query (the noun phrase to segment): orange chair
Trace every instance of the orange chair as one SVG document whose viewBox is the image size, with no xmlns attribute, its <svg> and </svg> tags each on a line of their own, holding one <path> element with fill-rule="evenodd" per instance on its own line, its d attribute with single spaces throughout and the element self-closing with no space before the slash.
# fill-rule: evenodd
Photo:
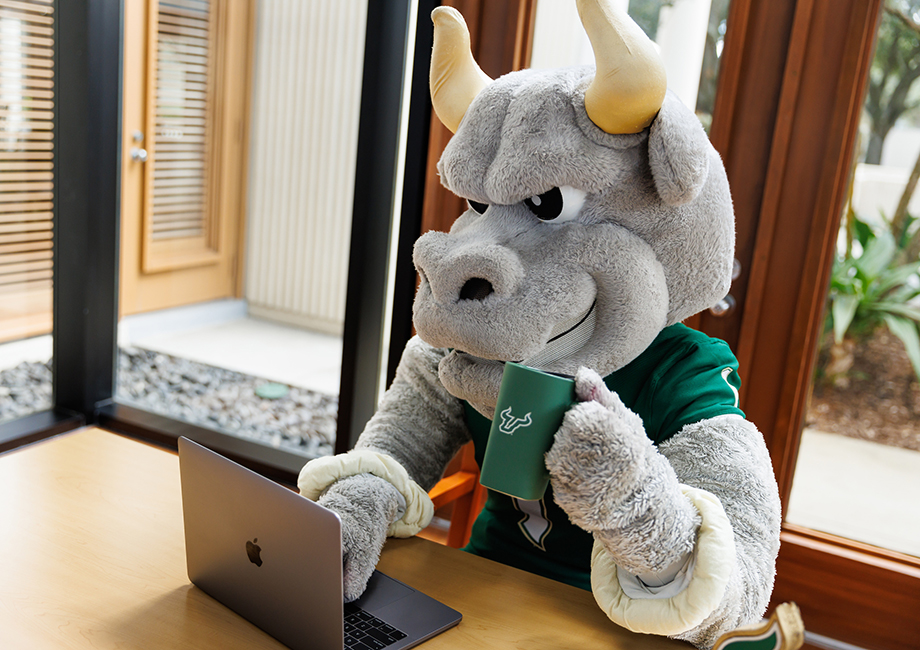
<svg viewBox="0 0 920 650">
<path fill-rule="evenodd" d="M 473 443 L 468 443 L 458 453 L 451 465 L 459 467 L 440 480 L 429 493 L 436 510 L 448 504 L 453 503 L 447 540 L 447 545 L 454 548 L 461 548 L 468 543 L 473 523 L 483 507 L 487 497 L 487 491 L 479 482 L 479 469 L 475 459 Z"/>
</svg>

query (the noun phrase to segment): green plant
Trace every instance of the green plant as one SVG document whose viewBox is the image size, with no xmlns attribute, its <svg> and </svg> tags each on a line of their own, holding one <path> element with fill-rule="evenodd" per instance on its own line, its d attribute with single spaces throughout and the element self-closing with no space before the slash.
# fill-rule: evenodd
<svg viewBox="0 0 920 650">
<path fill-rule="evenodd" d="M 919 380 L 920 378 L 920 307 L 917 300 L 920 295 L 920 260 L 901 263 L 907 238 L 902 235 L 896 239 L 889 229 L 877 231 L 850 211 L 847 217 L 847 245 L 845 250 L 837 255 L 832 272 L 826 334 L 832 334 L 831 358 L 850 355 L 845 344 L 846 339 L 859 343 L 873 334 L 879 327 L 884 326 L 903 343 L 908 357 Z M 910 217 L 911 223 L 917 219 Z"/>
</svg>

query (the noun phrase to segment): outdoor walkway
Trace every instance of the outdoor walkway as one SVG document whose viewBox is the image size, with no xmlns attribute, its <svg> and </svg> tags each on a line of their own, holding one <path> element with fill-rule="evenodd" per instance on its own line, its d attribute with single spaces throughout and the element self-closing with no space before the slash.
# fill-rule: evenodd
<svg viewBox="0 0 920 650">
<path fill-rule="evenodd" d="M 127 317 L 119 324 L 119 345 L 140 347 L 259 377 L 280 383 L 296 386 L 331 395 L 339 395 L 342 340 L 338 337 L 248 317 L 244 301 L 220 301 L 184 308 Z"/>
<path fill-rule="evenodd" d="M 858 439 L 806 429 L 803 433 L 786 521 L 913 555 L 920 556 L 920 451 L 892 447 Z"/>
</svg>

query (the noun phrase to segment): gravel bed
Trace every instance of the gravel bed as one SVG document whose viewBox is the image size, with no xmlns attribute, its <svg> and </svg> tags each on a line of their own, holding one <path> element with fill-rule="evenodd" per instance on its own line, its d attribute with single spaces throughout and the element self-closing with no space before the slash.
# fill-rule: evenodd
<svg viewBox="0 0 920 650">
<path fill-rule="evenodd" d="M 146 410 L 221 431 L 309 457 L 332 454 L 336 431 L 337 397 L 297 387 L 282 387 L 260 378 L 144 349 L 131 347 L 120 350 L 117 378 L 117 393 L 119 400 Z M 49 364 L 26 362 L 0 373 L 0 422 L 51 407 L 51 375 Z M 285 395 L 275 398 L 260 397 L 256 392 L 274 388 Z"/>
<path fill-rule="evenodd" d="M 24 362 L 12 368 L 0 371 L 0 422 L 2 422 L 51 408 L 52 402 L 52 389 L 50 363 L 30 362 Z"/>
</svg>

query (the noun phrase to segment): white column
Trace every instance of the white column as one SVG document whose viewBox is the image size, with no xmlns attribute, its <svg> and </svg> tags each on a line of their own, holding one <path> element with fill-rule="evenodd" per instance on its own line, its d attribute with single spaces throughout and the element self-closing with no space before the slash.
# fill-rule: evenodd
<svg viewBox="0 0 920 650">
<path fill-rule="evenodd" d="M 536 69 L 547 69 L 578 65 L 594 65 L 594 60 L 592 48 L 580 21 L 574 0 L 538 0 L 537 5 L 530 67 Z M 629 0 L 617 0 L 621 5 L 626 5 Z"/>
<path fill-rule="evenodd" d="M 669 87 L 691 110 L 695 110 L 702 66 L 703 56 L 711 6 L 711 0 L 676 0 L 673 5 L 661 7 L 656 41 L 659 47 L 666 69 Z"/>
</svg>

